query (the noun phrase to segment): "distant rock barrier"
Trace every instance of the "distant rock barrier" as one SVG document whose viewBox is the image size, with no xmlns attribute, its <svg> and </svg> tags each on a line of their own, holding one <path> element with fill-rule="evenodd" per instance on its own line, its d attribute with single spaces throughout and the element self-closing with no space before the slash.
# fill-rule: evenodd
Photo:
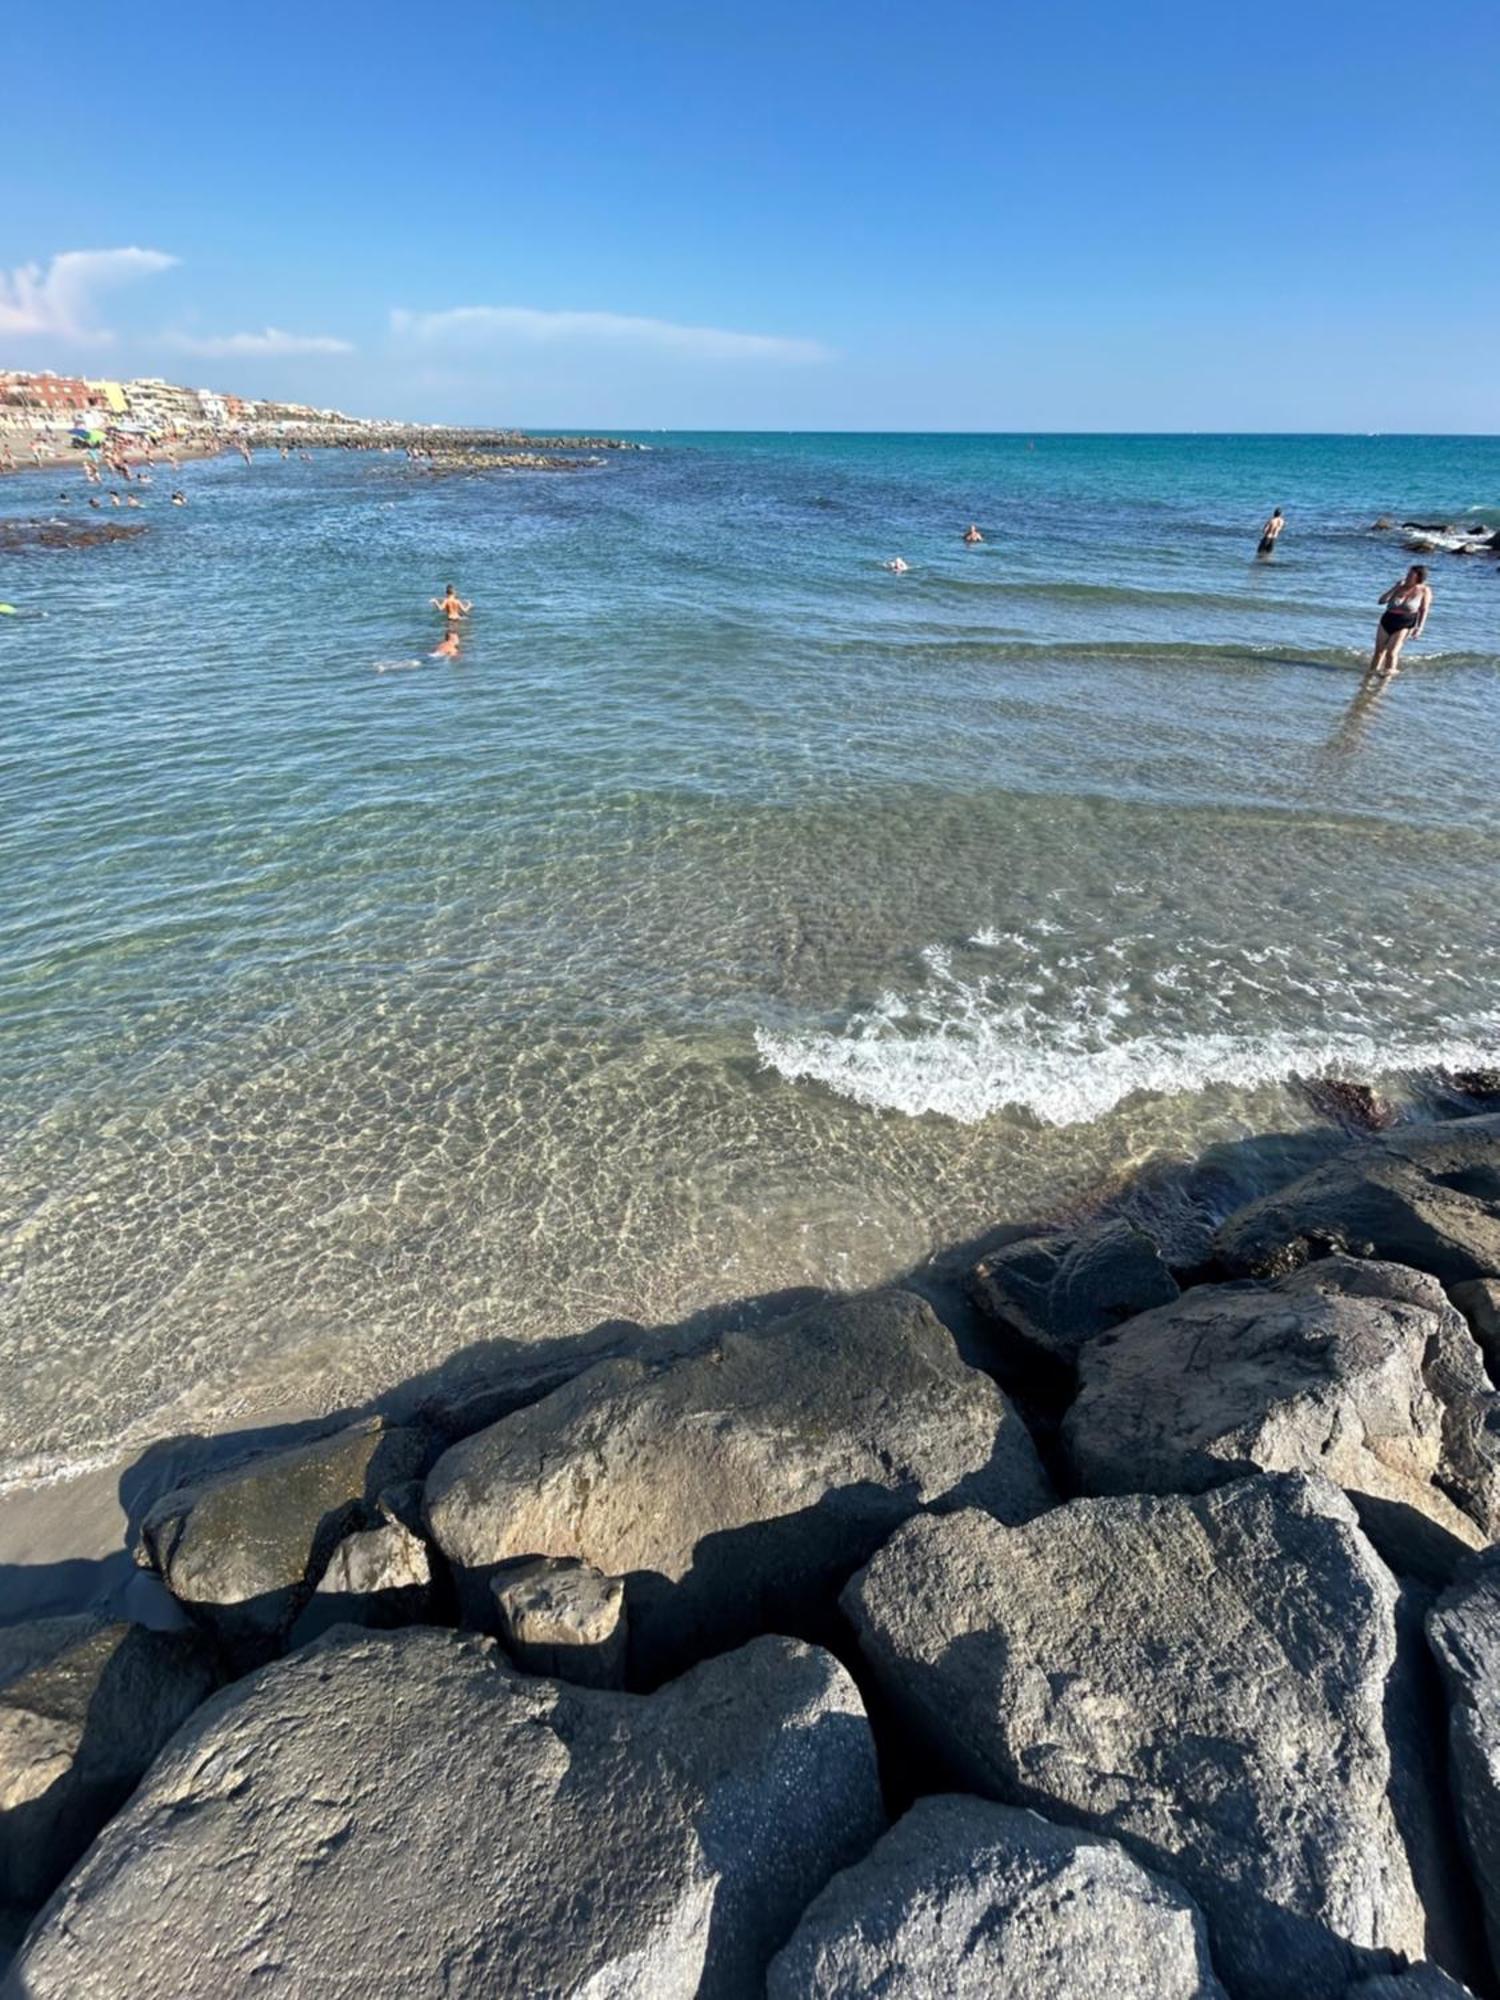
<svg viewBox="0 0 1500 2000">
<path fill-rule="evenodd" d="M 972 1269 L 961 1339 L 910 1289 L 818 1301 L 736 1332 L 607 1326 L 381 1416 L 325 1421 L 157 1498 L 140 1517 L 137 1556 L 175 1606 L 176 1632 L 83 1616 L 0 1631 L 0 1900 L 34 1916 L 2 1990 L 7 2000 L 216 2000 L 577 1995 L 923 2000 L 956 1991 L 1057 2000 L 1420 2000 L 1500 1991 L 1500 1114 L 1462 1110 L 1438 1125 L 1368 1124 L 1309 1172 L 1225 1217 L 1192 1268 L 1120 1215 L 1009 1243 Z"/>
</svg>

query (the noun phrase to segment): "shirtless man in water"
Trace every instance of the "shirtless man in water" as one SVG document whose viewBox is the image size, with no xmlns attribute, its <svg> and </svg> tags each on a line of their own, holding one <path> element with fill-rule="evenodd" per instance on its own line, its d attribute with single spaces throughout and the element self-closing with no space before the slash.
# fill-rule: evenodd
<svg viewBox="0 0 1500 2000">
<path fill-rule="evenodd" d="M 972 545 L 979 544 L 984 541 L 984 536 L 975 524 L 971 523 L 962 537 L 965 544 Z"/>
<path fill-rule="evenodd" d="M 457 621 L 468 615 L 472 608 L 472 603 L 458 597 L 454 588 L 451 584 L 446 587 L 443 599 L 434 598 L 430 600 L 433 606 L 439 609 L 449 621 Z"/>
<path fill-rule="evenodd" d="M 1278 506 L 1264 525 L 1257 552 L 1261 556 L 1266 556 L 1272 553 L 1285 524 L 1282 512 Z"/>
<path fill-rule="evenodd" d="M 460 655 L 460 635 L 456 627 L 450 627 L 441 642 L 427 657 L 434 659 L 457 659 Z"/>
</svg>

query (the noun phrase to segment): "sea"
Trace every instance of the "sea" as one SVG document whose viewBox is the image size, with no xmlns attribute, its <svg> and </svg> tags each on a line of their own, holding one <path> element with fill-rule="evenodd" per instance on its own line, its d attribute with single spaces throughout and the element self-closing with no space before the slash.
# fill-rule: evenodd
<svg viewBox="0 0 1500 2000">
<path fill-rule="evenodd" d="M 0 1489 L 65 1479 L 167 1436 L 242 1424 L 269 1409 L 336 1410 L 484 1344 L 564 1336 L 616 1315 L 656 1324 L 794 1286 L 858 1287 L 910 1275 L 1002 1221 L 1055 1221 L 1221 1141 L 1261 1163 L 1320 1121 L 1305 1080 L 1337 1075 L 1408 1094 L 1418 1072 L 1493 1064 L 1500 1053 L 1500 564 L 1435 550 L 1431 626 L 1383 691 L 1360 690 L 1381 594 L 1412 558 L 1379 519 L 1500 524 L 1500 438 L 652 434 L 576 473 L 430 476 L 395 454 L 232 455 L 156 475 L 128 543 L 0 552 L 0 598 L 35 616 L 0 620 Z M 81 516 L 80 479 L 29 471 L 0 482 L 0 516 Z M 442 627 L 428 601 L 451 581 L 474 606 L 457 660 L 429 658 Z M 1272 560 L 1255 559 L 1260 523 L 1279 504 L 1288 524 Z"/>
</svg>

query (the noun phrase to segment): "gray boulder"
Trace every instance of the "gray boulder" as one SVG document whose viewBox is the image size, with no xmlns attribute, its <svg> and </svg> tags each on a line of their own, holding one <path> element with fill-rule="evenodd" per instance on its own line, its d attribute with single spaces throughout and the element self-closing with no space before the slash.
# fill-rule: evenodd
<svg viewBox="0 0 1500 2000">
<path fill-rule="evenodd" d="M 427 1627 L 386 1634 L 341 1632 L 256 1672 L 209 1703 L 162 1754 L 139 1790 L 36 1922 L 5 1992 L 31 2000 L 258 2000 L 270 1993 L 322 2000 L 377 1993 L 407 2000 L 530 2000 L 537 1995 L 739 1996 L 759 1990 L 767 1964 L 828 1876 L 863 1853 L 884 1827 L 871 1734 L 852 1681 L 831 1656 L 789 1640 L 766 1639 L 703 1666 L 649 1698 L 597 1691 L 515 1674 L 492 1639 Z"/>
<path fill-rule="evenodd" d="M 1449 1290 L 1452 1302 L 1463 1314 L 1484 1355 L 1487 1367 L 1492 1375 L 1500 1368 L 1500 1279 L 1475 1279 L 1452 1285 Z"/>
<path fill-rule="evenodd" d="M 1500 1567 L 1491 1562 L 1439 1599 L 1428 1618 L 1428 1632 L 1448 1697 L 1450 1774 L 1464 1840 L 1480 1892 L 1492 1957 L 1500 1965 Z"/>
<path fill-rule="evenodd" d="M 769 1971 L 766 2000 L 935 2000 L 948 1995 L 1024 1996 L 1031 2000 L 1223 2000 L 1224 1990 L 1213 1973 L 1202 1916 L 1178 1885 L 1146 1871 L 1115 1842 L 1049 1823 L 1033 1813 L 966 1796 L 921 1799 L 862 1861 L 838 1875 L 814 1901 Z"/>
<path fill-rule="evenodd" d="M 862 1653 L 914 1750 L 972 1789 L 1120 1839 L 1150 1868 L 1179 1880 L 1205 1912 L 1217 1971 L 1239 2000 L 1334 2000 L 1354 1975 L 1393 1968 L 1387 1953 L 1423 1954 L 1425 1922 L 1387 1792 L 1392 1773 L 1383 1716 L 1395 1654 L 1395 1582 L 1363 1536 L 1344 1494 L 1320 1478 L 1289 1475 L 1248 1478 L 1197 1497 L 1081 1499 L 1015 1528 L 976 1511 L 906 1523 L 843 1593 Z"/>
<path fill-rule="evenodd" d="M 1232 1276 L 1276 1277 L 1330 1250 L 1378 1258 L 1429 1272 L 1446 1283 L 1500 1275 L 1500 1118 L 1500 1114 L 1461 1119 L 1433 1127 L 1403 1128 L 1341 1153 L 1279 1191 L 1243 1207 L 1228 1218 L 1215 1236 L 1214 1256 Z"/>
<path fill-rule="evenodd" d="M 606 1576 L 576 1559 L 524 1558 L 497 1571 L 492 1580 L 500 1636 L 510 1655 L 524 1671 L 554 1676 L 583 1685 L 620 1688 L 625 1682 L 628 1628 L 623 1580 Z"/>
<path fill-rule="evenodd" d="M 1053 1498 L 1029 1433 L 998 1387 L 960 1360 L 950 1335 L 915 1295 L 894 1290 L 803 1312 L 758 1332 L 729 1335 L 694 1355 L 658 1366 L 631 1359 L 606 1363 L 445 1453 L 428 1477 L 428 1529 L 453 1567 L 470 1620 L 488 1622 L 488 1580 L 497 1564 L 520 1555 L 574 1557 L 626 1582 L 633 1675 L 642 1684 L 765 1629 L 821 1636 L 830 1626 L 836 1589 L 898 1523 L 920 1509 L 976 1504 L 1012 1521 L 1031 1517 Z"/>
<path fill-rule="evenodd" d="M 388 1427 L 374 1418 L 290 1449 L 265 1453 L 199 1484 L 166 1494 L 143 1517 L 139 1551 L 193 1618 L 212 1633 L 238 1667 L 261 1662 L 277 1650 L 340 1540 L 351 1530 L 378 1524 L 377 1498 L 383 1488 L 420 1474 L 429 1454 L 426 1433 L 413 1427 Z"/>
<path fill-rule="evenodd" d="M 388 1520 L 378 1527 L 354 1531 L 337 1544 L 312 1594 L 292 1626 L 289 1644 L 304 1645 L 337 1624 L 356 1624 L 379 1629 L 426 1621 L 432 1609 L 432 1580 L 427 1545 L 398 1520 Z"/>
<path fill-rule="evenodd" d="M 1003 1328 L 1030 1354 L 1071 1369 L 1084 1345 L 1125 1320 L 1176 1299 L 1180 1289 L 1151 1238 L 1123 1218 L 1113 1218 L 1077 1235 L 1059 1234 L 1027 1239 L 1005 1246 L 980 1262 L 969 1276 L 968 1290 L 983 1315 Z"/>
<path fill-rule="evenodd" d="M 1082 1355 L 1080 1394 L 1064 1420 L 1064 1439 L 1085 1493 L 1199 1491 L 1255 1471 L 1319 1471 L 1348 1491 L 1376 1548 L 1399 1570 L 1447 1582 L 1457 1559 L 1500 1534 L 1500 1399 L 1488 1384 L 1479 1350 L 1435 1278 L 1395 1266 L 1337 1256 L 1273 1281 L 1205 1286 L 1098 1339 Z"/>
<path fill-rule="evenodd" d="M 34 1907 L 52 1891 L 108 1818 L 122 1804 L 167 1739 L 217 1685 L 218 1675 L 210 1646 L 196 1633 L 166 1633 L 81 1613 L 0 1629 L 0 1902 Z"/>
</svg>

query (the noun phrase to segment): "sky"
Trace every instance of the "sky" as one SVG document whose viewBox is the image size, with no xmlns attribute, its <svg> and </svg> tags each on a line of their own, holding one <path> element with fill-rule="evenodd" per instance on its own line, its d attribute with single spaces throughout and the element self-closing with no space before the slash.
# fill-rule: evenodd
<svg viewBox="0 0 1500 2000">
<path fill-rule="evenodd" d="M 400 418 L 596 428 L 1500 431 L 1500 10 L 1464 0 L 1424 16 L 1382 0 L 1292 8 L 990 0 L 937 8 L 864 0 L 536 5 L 261 0 L 256 9 L 160 0 L 133 11 L 82 0 L 61 10 L 17 0 L 6 42 L 31 51 L 0 119 L 0 366 L 168 379 Z"/>
</svg>

